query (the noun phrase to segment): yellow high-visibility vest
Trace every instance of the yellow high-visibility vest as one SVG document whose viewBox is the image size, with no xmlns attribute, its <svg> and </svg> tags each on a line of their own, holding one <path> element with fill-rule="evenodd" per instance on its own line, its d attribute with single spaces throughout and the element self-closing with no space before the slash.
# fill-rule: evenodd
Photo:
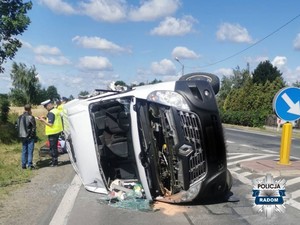
<svg viewBox="0 0 300 225">
<path fill-rule="evenodd" d="M 63 128 L 61 116 L 59 110 L 58 110 L 55 108 L 53 108 L 53 109 L 49 111 L 52 112 L 55 116 L 54 125 L 53 123 L 52 127 L 46 125 L 45 128 L 45 133 L 46 135 L 50 135 L 57 134 L 63 131 Z M 47 121 L 48 123 L 48 119 L 47 117 Z"/>
</svg>

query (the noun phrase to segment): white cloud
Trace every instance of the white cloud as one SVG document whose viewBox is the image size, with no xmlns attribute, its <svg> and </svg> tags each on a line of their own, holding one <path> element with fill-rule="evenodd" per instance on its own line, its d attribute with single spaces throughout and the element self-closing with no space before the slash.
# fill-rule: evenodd
<svg viewBox="0 0 300 225">
<path fill-rule="evenodd" d="M 123 0 L 91 0 L 88 2 L 84 2 L 82 1 L 79 3 L 81 12 L 82 13 L 98 21 L 102 21 L 115 22 L 122 21 L 126 18 L 126 14 L 127 6 L 125 1 Z"/>
<path fill-rule="evenodd" d="M 300 50 L 300 33 L 298 34 L 297 34 L 296 38 L 294 40 L 293 45 L 296 50 Z"/>
<path fill-rule="evenodd" d="M 97 37 L 92 37 L 82 36 L 84 37 L 79 36 L 75 36 L 72 40 L 72 41 L 81 46 L 85 48 L 90 48 L 95 49 L 112 52 L 123 52 L 125 51 L 130 52 L 130 50 L 123 48 L 118 45 L 103 38 Z"/>
<path fill-rule="evenodd" d="M 86 56 L 79 59 L 79 68 L 89 70 L 112 70 L 112 65 L 108 59 L 104 57 L 98 56 Z"/>
<path fill-rule="evenodd" d="M 176 12 L 180 5 L 180 0 L 144 0 L 139 2 L 141 3 L 137 6 L 130 4 L 130 1 L 120 0 L 81 0 L 77 2 L 76 8 L 70 4 L 63 0 L 39 0 L 39 3 L 44 5 L 54 12 L 59 13 L 71 15 L 72 14 L 82 14 L 87 16 L 97 21 L 116 22 L 124 22 L 125 20 L 138 21 L 151 21 L 167 16 L 171 15 Z"/>
<path fill-rule="evenodd" d="M 54 12 L 65 14 L 75 14 L 76 12 L 74 8 L 69 4 L 61 0 L 39 0 L 40 3 L 47 6 L 49 8 Z"/>
<path fill-rule="evenodd" d="M 164 59 L 159 62 L 153 62 L 151 65 L 151 70 L 154 74 L 159 75 L 171 75 L 176 74 L 176 68 L 172 61 L 167 59 Z"/>
<path fill-rule="evenodd" d="M 152 21 L 166 16 L 171 15 L 177 10 L 180 4 L 180 0 L 145 0 L 147 1 L 141 1 L 142 3 L 143 4 L 139 7 L 131 7 L 129 14 L 129 20 L 136 21 Z"/>
<path fill-rule="evenodd" d="M 169 17 L 165 18 L 165 20 L 160 23 L 159 26 L 152 29 L 150 33 L 153 35 L 166 36 L 182 36 L 188 33 L 192 32 L 193 24 L 197 21 L 191 16 L 186 16 L 181 19 L 177 19 L 173 17 Z"/>
<path fill-rule="evenodd" d="M 254 57 L 245 57 L 245 62 L 249 63 L 252 68 L 256 67 L 259 63 L 269 60 L 269 57 L 265 56 L 258 56 Z"/>
<path fill-rule="evenodd" d="M 20 40 L 22 44 L 22 47 L 31 49 L 32 47 L 32 45 L 30 43 L 23 40 Z"/>
<path fill-rule="evenodd" d="M 81 84 L 83 80 L 83 78 L 81 77 L 71 77 L 71 79 L 69 79 L 69 83 L 70 82 L 74 84 Z"/>
<path fill-rule="evenodd" d="M 40 55 L 37 55 L 35 58 L 38 63 L 42 64 L 51 65 L 55 65 L 59 66 L 71 64 L 70 60 L 63 56 L 53 57 L 48 57 Z"/>
<path fill-rule="evenodd" d="M 214 75 L 215 74 L 219 76 L 229 76 L 233 75 L 233 69 L 229 68 L 221 68 L 219 69 L 214 71 Z"/>
<path fill-rule="evenodd" d="M 194 59 L 199 58 L 199 54 L 198 56 L 194 51 L 188 49 L 188 48 L 182 46 L 178 46 L 174 48 L 172 52 L 172 58 L 174 58 L 178 57 L 180 59 Z"/>
<path fill-rule="evenodd" d="M 283 56 L 277 56 L 271 61 L 273 62 L 271 62 L 273 66 L 275 66 L 279 69 L 284 67 L 286 65 L 287 61 L 287 57 Z"/>
<path fill-rule="evenodd" d="M 223 23 L 219 28 L 216 34 L 217 35 L 217 39 L 221 41 L 228 41 L 242 43 L 253 43 L 253 41 L 246 28 L 243 27 L 238 24 Z"/>
<path fill-rule="evenodd" d="M 35 54 L 44 55 L 61 55 L 61 51 L 56 47 L 53 47 L 45 45 L 42 45 L 35 47 L 33 50 Z"/>
<path fill-rule="evenodd" d="M 163 80 L 164 82 L 171 81 L 175 81 L 179 80 L 179 79 L 182 75 L 180 72 L 178 75 L 164 76 L 163 75 Z"/>
</svg>

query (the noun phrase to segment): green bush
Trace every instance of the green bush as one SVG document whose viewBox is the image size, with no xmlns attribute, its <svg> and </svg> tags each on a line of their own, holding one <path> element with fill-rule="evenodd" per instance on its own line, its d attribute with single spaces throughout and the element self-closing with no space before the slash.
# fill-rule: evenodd
<svg viewBox="0 0 300 225">
<path fill-rule="evenodd" d="M 6 132 L 0 132 L 0 143 L 6 144 L 10 144 L 15 142 L 18 141 L 18 135 L 16 125 L 16 123 L 18 116 L 16 113 L 11 113 L 5 123 L 0 123 L 0 130 Z"/>
<path fill-rule="evenodd" d="M 268 118 L 268 113 L 263 111 L 262 112 L 256 111 L 232 111 L 229 110 L 225 111 L 220 111 L 220 114 L 222 123 L 232 124 L 244 126 L 255 127 L 263 127 L 265 124 L 267 116 Z"/>
<path fill-rule="evenodd" d="M 9 123 L 5 123 L 7 124 L 0 124 L 0 130 L 6 132 L 0 132 L 0 143 L 7 144 L 13 143 L 17 141 L 18 139 L 17 128 L 16 130 L 15 124 Z"/>
<path fill-rule="evenodd" d="M 3 124 L 7 122 L 8 120 L 8 116 L 10 108 L 9 109 L 10 104 L 8 100 L 3 97 L 0 97 L 0 123 L 4 123 Z"/>
</svg>

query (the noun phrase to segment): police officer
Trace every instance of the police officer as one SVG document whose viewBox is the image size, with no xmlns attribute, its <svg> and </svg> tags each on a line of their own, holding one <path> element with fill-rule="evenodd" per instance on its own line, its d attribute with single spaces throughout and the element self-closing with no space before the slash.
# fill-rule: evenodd
<svg viewBox="0 0 300 225">
<path fill-rule="evenodd" d="M 58 152 L 57 145 L 59 138 L 60 135 L 63 130 L 63 128 L 61 116 L 59 110 L 56 109 L 50 99 L 45 101 L 40 104 L 42 105 L 47 109 L 48 113 L 46 118 L 42 117 L 38 117 L 37 119 L 45 124 L 45 133 L 48 137 L 49 142 L 50 146 L 50 150 L 52 158 L 51 166 L 53 167 L 58 165 Z"/>
</svg>

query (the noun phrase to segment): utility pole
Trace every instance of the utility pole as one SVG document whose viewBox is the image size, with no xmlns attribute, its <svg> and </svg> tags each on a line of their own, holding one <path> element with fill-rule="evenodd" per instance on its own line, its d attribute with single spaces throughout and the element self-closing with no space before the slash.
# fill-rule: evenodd
<svg viewBox="0 0 300 225">
<path fill-rule="evenodd" d="M 181 62 L 178 57 L 175 57 L 175 60 L 179 63 L 181 64 L 182 68 L 182 77 L 184 74 L 184 64 L 182 63 Z"/>
</svg>

